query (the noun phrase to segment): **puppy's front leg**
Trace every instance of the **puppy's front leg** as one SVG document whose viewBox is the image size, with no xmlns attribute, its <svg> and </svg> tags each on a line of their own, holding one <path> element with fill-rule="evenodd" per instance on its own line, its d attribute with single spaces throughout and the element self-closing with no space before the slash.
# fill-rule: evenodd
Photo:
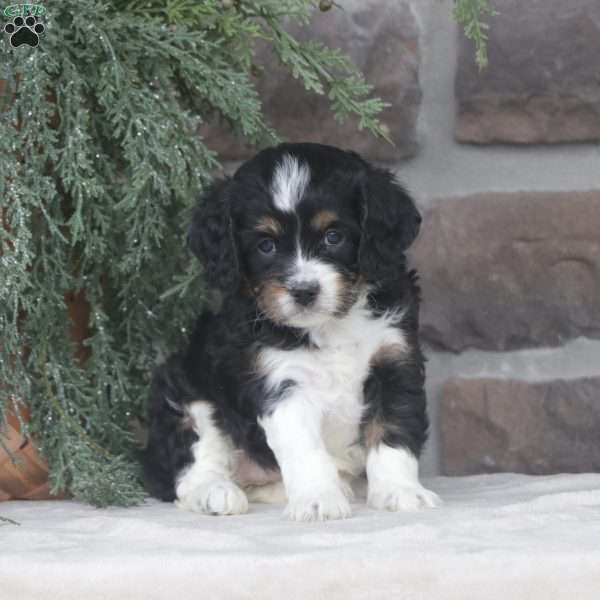
<svg viewBox="0 0 600 600">
<path fill-rule="evenodd" d="M 418 474 L 418 456 L 425 441 L 428 427 L 424 386 L 424 371 L 419 360 L 413 360 L 394 346 L 379 354 L 371 366 L 371 374 L 365 384 L 366 414 L 364 420 L 364 441 L 367 451 L 366 469 L 368 481 L 368 504 L 374 508 L 395 511 L 434 507 L 440 504 L 440 500 L 436 494 L 421 485 Z"/>
<path fill-rule="evenodd" d="M 347 496 L 349 491 L 341 481 L 334 463 L 327 451 L 321 435 L 322 413 L 318 406 L 302 398 L 297 394 L 292 394 L 275 405 L 274 409 L 259 421 L 266 434 L 267 441 L 274 453 L 282 473 L 288 499 L 286 514 L 291 520 L 306 521 L 348 518 L 352 512 Z"/>
</svg>

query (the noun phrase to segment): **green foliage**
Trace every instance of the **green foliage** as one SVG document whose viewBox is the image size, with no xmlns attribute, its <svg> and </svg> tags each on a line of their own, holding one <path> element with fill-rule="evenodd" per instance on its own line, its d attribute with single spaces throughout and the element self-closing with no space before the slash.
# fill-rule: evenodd
<svg viewBox="0 0 600 600">
<path fill-rule="evenodd" d="M 489 0 L 455 0 L 455 4 L 453 12 L 455 20 L 463 26 L 465 35 L 468 39 L 472 40 L 475 46 L 476 52 L 475 56 L 476 62 L 480 69 L 484 68 L 488 65 L 487 45 L 489 25 L 483 19 L 487 16 L 492 17 L 498 14 L 492 7 Z"/>
<path fill-rule="evenodd" d="M 267 43 L 312 93 L 328 94 L 337 117 L 357 116 L 360 125 L 376 134 L 386 135 L 376 116 L 384 104 L 369 96 L 370 88 L 342 54 L 317 42 L 300 43 L 285 31 L 285 17 L 306 24 L 315 4 L 307 0 L 273 0 L 261 2 L 214 0 L 63 0 L 48 5 L 45 33 L 38 48 L 10 48 L 7 35 L 0 38 L 0 78 L 6 82 L 0 116 L 0 330 L 0 421 L 7 409 L 25 402 L 33 415 L 26 429 L 49 463 L 53 491 L 67 490 L 79 499 L 98 505 L 137 503 L 143 496 L 135 460 L 136 436 L 152 367 L 183 340 L 186 328 L 207 297 L 195 266 L 187 268 L 183 229 L 198 193 L 219 167 L 217 158 L 196 133 L 201 123 L 217 115 L 250 142 L 260 144 L 276 138 L 262 115 L 260 101 L 253 83 L 255 42 Z M 84 362 L 75 357 L 83 351 L 73 342 L 67 299 L 82 290 L 89 307 Z"/>
</svg>

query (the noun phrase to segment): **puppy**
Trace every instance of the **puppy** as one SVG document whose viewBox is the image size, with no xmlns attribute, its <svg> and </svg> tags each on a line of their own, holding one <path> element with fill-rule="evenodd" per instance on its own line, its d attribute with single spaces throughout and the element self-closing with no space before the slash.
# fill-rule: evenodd
<svg viewBox="0 0 600 600">
<path fill-rule="evenodd" d="M 199 201 L 188 235 L 189 248 L 202 262 L 208 284 L 222 293 L 221 310 L 200 315 L 187 349 L 171 357 L 155 374 L 149 405 L 149 439 L 142 458 L 147 487 L 152 494 L 189 510 L 218 515 L 245 513 L 249 501 L 287 501 L 286 515 L 293 520 L 324 520 L 350 517 L 351 480 L 367 472 L 369 506 L 394 511 L 436 506 L 438 497 L 418 482 L 418 458 L 427 435 L 424 361 L 417 338 L 419 295 L 415 272 L 407 270 L 404 252 L 417 236 L 421 219 L 411 198 L 386 170 L 371 166 L 357 155 L 323 144 L 284 144 L 263 151 L 240 167 L 232 178 L 217 182 Z"/>
</svg>

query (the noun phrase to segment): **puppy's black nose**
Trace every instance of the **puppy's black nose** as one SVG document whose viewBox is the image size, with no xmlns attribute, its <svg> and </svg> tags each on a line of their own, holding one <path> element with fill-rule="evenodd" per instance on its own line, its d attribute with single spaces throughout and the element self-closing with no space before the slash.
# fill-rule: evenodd
<svg viewBox="0 0 600 600">
<path fill-rule="evenodd" d="M 290 288 L 290 293 L 297 304 L 307 307 L 315 301 L 320 290 L 320 286 L 318 282 L 311 282 L 296 285 Z"/>
</svg>

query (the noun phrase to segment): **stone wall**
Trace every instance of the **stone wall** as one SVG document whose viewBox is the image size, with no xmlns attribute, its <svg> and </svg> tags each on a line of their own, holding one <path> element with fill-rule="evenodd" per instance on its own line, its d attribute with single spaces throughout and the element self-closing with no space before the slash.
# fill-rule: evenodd
<svg viewBox="0 0 600 600">
<path fill-rule="evenodd" d="M 399 174 L 417 194 L 425 211 L 425 222 L 412 256 L 422 272 L 424 292 L 423 333 L 429 344 L 429 391 L 435 431 L 424 468 L 451 475 L 501 471 L 542 473 L 600 470 L 600 200 L 600 4 L 595 0 L 530 0 L 494 0 L 499 15 L 491 22 L 488 69 L 480 74 L 474 64 L 472 47 L 449 21 L 451 1 L 413 2 L 420 28 L 421 61 L 419 71 L 423 97 L 418 124 L 419 155 L 399 167 Z"/>
<path fill-rule="evenodd" d="M 312 140 L 350 147 L 393 168 L 412 191 L 424 215 L 423 229 L 410 257 L 421 273 L 423 289 L 422 335 L 428 356 L 428 389 L 432 427 L 431 441 L 421 464 L 425 473 L 465 474 L 508 470 L 529 473 L 600 470 L 600 95 L 600 2 L 596 0 L 492 0 L 499 14 L 491 22 L 488 69 L 480 73 L 474 63 L 474 50 L 451 20 L 452 0 L 341 0 L 344 10 L 319 14 L 310 33 L 349 52 L 382 97 L 395 105 L 385 114 L 396 147 L 384 145 L 347 126 L 333 127 L 324 101 L 305 98 L 295 82 L 275 69 L 260 84 L 267 114 L 291 141 Z M 241 159 L 251 152 L 214 131 L 208 133 L 228 158 Z"/>
</svg>

